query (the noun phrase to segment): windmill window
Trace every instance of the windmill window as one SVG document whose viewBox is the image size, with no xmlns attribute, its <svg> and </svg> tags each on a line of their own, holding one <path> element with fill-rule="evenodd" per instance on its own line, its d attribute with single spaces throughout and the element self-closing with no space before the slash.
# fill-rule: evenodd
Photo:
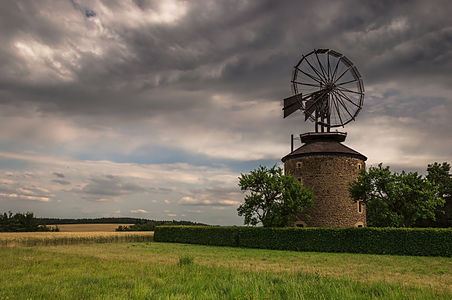
<svg viewBox="0 0 452 300">
<path fill-rule="evenodd" d="M 301 183 L 303 183 L 302 179 L 303 178 L 299 177 L 296 179 Z"/>
<path fill-rule="evenodd" d="M 362 166 L 361 162 L 360 164 L 359 162 L 357 166 L 358 170 L 361 170 Z"/>
<path fill-rule="evenodd" d="M 364 205 L 362 201 L 357 201 L 357 204 L 358 212 L 361 213 L 363 212 L 363 205 Z"/>
<path fill-rule="evenodd" d="M 297 162 L 296 165 L 297 170 L 298 169 L 302 168 L 302 162 Z"/>
</svg>

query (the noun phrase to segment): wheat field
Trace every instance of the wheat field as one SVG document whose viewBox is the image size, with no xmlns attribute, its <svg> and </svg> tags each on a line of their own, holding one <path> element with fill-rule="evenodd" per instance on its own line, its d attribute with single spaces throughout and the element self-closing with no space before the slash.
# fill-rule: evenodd
<svg viewBox="0 0 452 300">
<path fill-rule="evenodd" d="M 18 233 L 0 233 L 0 247 L 29 246 L 67 245 L 75 244 L 92 243 L 130 242 L 139 242 L 152 241 L 153 237 L 153 232 L 22 232 Z"/>
<path fill-rule="evenodd" d="M 57 225 L 47 225 L 50 227 L 55 228 L 53 227 L 58 227 L 61 233 L 62 232 L 114 232 L 117 227 L 122 226 L 129 226 L 134 224 L 59 224 Z"/>
</svg>

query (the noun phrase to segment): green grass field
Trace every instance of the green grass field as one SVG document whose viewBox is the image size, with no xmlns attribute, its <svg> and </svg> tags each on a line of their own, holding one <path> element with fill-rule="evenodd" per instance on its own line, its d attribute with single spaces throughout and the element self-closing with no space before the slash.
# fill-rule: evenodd
<svg viewBox="0 0 452 300">
<path fill-rule="evenodd" d="M 452 259 L 442 257 L 421 257 L 299 252 L 160 243 L 119 243 L 0 248 L 0 299 L 452 299 Z"/>
</svg>

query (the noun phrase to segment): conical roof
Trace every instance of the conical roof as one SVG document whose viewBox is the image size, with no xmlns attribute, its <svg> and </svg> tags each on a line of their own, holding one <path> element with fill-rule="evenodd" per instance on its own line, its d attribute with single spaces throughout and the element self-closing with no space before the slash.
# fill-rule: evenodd
<svg viewBox="0 0 452 300">
<path fill-rule="evenodd" d="M 301 146 L 282 158 L 283 162 L 290 159 L 307 156 L 320 155 L 333 155 L 353 157 L 366 161 L 367 157 L 356 151 L 342 144 L 341 141 L 345 141 L 345 134 L 341 133 L 309 133 L 301 136 L 301 141 L 305 143 Z"/>
</svg>

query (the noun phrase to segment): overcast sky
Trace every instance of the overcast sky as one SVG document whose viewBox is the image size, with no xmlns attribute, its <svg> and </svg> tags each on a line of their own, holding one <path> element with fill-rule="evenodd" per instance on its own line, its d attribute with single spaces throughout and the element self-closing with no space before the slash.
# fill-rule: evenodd
<svg viewBox="0 0 452 300">
<path fill-rule="evenodd" d="M 244 197 L 237 186 L 239 175 L 262 165 L 272 166 L 290 151 L 290 135 L 313 130 L 313 124 L 304 122 L 301 113 L 296 113 L 286 119 L 282 119 L 281 100 L 291 95 L 290 82 L 293 67 L 303 54 L 317 48 L 329 48 L 345 54 L 358 68 L 363 77 L 366 93 L 363 108 L 356 120 L 341 130 L 349 133 L 345 144 L 368 157 L 367 166 L 382 163 L 395 169 L 424 172 L 428 163 L 451 161 L 452 155 L 452 1 L 157 1 L 18 1 L 1 1 L 0 9 L 0 211 L 31 212 L 43 217 L 85 217 L 128 216 L 145 218 L 186 220 L 225 225 L 243 224 L 235 210 Z"/>
</svg>

